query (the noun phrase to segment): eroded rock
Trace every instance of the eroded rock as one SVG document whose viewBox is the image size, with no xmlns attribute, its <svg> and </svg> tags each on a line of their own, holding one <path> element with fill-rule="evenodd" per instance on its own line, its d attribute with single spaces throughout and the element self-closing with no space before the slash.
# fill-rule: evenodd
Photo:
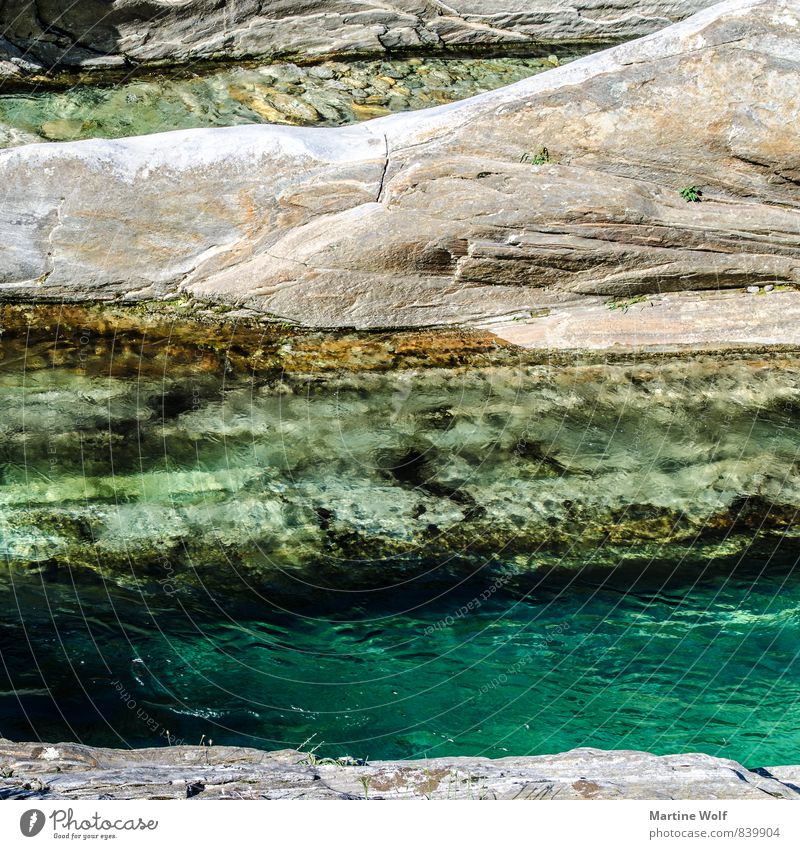
<svg viewBox="0 0 800 849">
<path fill-rule="evenodd" d="M 111 3 L 83 0 L 66 6 L 52 0 L 9 0 L 0 11 L 0 76 L 44 75 L 61 69 L 106 72 L 125 67 L 255 57 L 309 59 L 350 55 L 367 56 L 396 51 L 423 51 L 428 54 L 450 50 L 607 43 L 638 37 L 687 16 L 710 4 L 704 0 L 557 0 L 545 3 L 522 0 L 459 0 L 444 5 L 436 0 L 396 0 L 390 3 L 366 3 L 355 0 L 325 0 L 311 4 L 265 0 L 189 0 L 185 2 L 121 0 Z"/>
</svg>

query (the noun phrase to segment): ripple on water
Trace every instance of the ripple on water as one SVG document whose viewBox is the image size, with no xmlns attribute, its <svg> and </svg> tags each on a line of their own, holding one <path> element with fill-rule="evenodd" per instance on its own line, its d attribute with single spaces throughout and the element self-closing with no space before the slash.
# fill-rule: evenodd
<svg viewBox="0 0 800 849">
<path fill-rule="evenodd" d="M 620 592 L 577 585 L 574 594 L 546 587 L 526 595 L 503 591 L 464 618 L 445 624 L 464 601 L 461 595 L 432 606 L 409 590 L 408 613 L 338 611 L 344 622 L 323 613 L 314 619 L 249 607 L 237 613 L 237 621 L 212 616 L 195 602 L 160 610 L 149 630 L 139 624 L 148 600 L 117 592 L 113 607 L 99 587 L 76 589 L 18 576 L 3 589 L 5 610 L 13 609 L 10 593 L 24 599 L 24 634 L 0 631 L 7 680 L 0 682 L 0 725 L 9 737 L 76 738 L 92 744 L 159 744 L 159 728 L 191 743 L 201 738 L 266 747 L 296 746 L 312 736 L 320 754 L 389 757 L 555 752 L 583 745 L 668 752 L 696 750 L 732 757 L 754 766 L 794 761 L 800 739 L 799 586 L 792 552 L 764 575 L 755 570 L 670 586 L 668 603 L 650 593 Z M 147 712 L 148 724 L 119 697 L 119 687 Z M 92 618 L 83 617 L 79 601 L 93 610 Z M 468 591 L 480 591 L 480 579 Z"/>
</svg>

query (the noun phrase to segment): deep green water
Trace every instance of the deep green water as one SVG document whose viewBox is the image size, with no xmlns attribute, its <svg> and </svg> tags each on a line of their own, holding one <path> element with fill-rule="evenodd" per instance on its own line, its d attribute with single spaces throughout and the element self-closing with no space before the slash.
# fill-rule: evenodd
<svg viewBox="0 0 800 849">
<path fill-rule="evenodd" d="M 609 576 L 509 592 L 489 570 L 457 589 L 406 589 L 389 603 L 373 594 L 350 594 L 335 607 L 321 600 L 319 608 L 280 612 L 269 605 L 245 607 L 199 598 L 182 608 L 102 589 L 16 576 L 2 591 L 0 731 L 7 737 L 76 740 L 118 746 L 165 745 L 168 731 L 172 742 L 242 743 L 267 748 L 322 744 L 316 754 L 377 758 L 447 755 L 501 755 L 556 752 L 578 746 L 643 749 L 659 753 L 699 751 L 736 758 L 751 766 L 797 762 L 800 751 L 800 592 L 794 551 L 771 558 L 763 553 L 731 574 L 708 574 L 691 581 L 614 581 Z M 472 602 L 472 612 L 457 614 Z"/>
</svg>

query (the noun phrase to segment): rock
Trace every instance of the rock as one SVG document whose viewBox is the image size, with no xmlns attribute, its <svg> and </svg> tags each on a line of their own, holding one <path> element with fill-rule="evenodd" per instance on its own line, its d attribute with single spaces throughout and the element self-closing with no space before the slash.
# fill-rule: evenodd
<svg viewBox="0 0 800 849">
<path fill-rule="evenodd" d="M 232 99 L 248 108 L 266 122 L 275 123 L 288 123 L 286 114 L 275 107 L 276 99 L 286 95 L 281 95 L 273 90 L 268 93 L 272 102 L 268 102 L 264 97 L 265 92 L 254 92 L 248 88 L 236 85 L 229 85 L 227 92 Z"/>
<path fill-rule="evenodd" d="M 626 302 L 584 297 L 579 302 L 563 302 L 529 320 L 525 318 L 490 323 L 485 326 L 505 341 L 530 349 L 679 350 L 745 346 L 767 346 L 775 344 L 796 344 L 800 339 L 790 324 L 800 319 L 800 303 L 795 290 L 776 292 L 773 299 L 751 299 L 742 290 L 726 291 L 709 289 L 705 291 L 676 292 L 650 297 L 625 309 L 610 309 L 616 304 Z"/>
<path fill-rule="evenodd" d="M 279 92 L 276 92 L 269 96 L 275 108 L 289 119 L 292 123 L 305 124 L 312 124 L 319 119 L 319 114 L 311 105 L 299 98 L 286 95 Z"/>
<path fill-rule="evenodd" d="M 478 757 L 440 758 L 421 761 L 380 761 L 359 764 L 350 758 L 321 762 L 315 757 L 294 750 L 269 751 L 221 746 L 172 746 L 164 748 L 113 750 L 74 744 L 57 744 L 58 757 L 45 761 L 43 743 L 15 743 L 0 739 L 0 783 L 0 798 L 77 799 L 148 799 L 183 798 L 214 799 L 497 799 L 648 799 L 652 800 L 771 799 L 799 800 L 799 766 L 772 767 L 753 771 L 734 761 L 701 754 L 658 756 L 636 751 L 605 751 L 586 747 L 555 755 L 493 759 Z"/>
<path fill-rule="evenodd" d="M 710 4 L 705 0 L 558 0 L 457 0 L 445 6 L 431 0 L 396 0 L 389 4 L 372 4 L 349 0 L 323 0 L 317 3 L 226 0 L 118 0 L 112 4 L 81 0 L 66 7 L 51 0 L 7 0 L 0 9 L 0 72 L 13 77 L 29 73 L 45 74 L 61 69 L 106 72 L 120 66 L 194 62 L 204 59 L 318 57 L 378 55 L 392 50 L 425 49 L 427 53 L 462 47 L 491 48 L 537 44 L 562 45 L 608 43 L 638 37 L 681 19 Z"/>
<path fill-rule="evenodd" d="M 305 326 L 374 328 L 461 324 L 495 327 L 510 341 L 549 347 L 580 346 L 584 330 L 593 348 L 617 343 L 647 313 L 646 345 L 795 344 L 800 341 L 800 296 L 793 288 L 761 303 L 754 323 L 752 300 L 737 297 L 747 285 L 800 283 L 800 160 L 790 116 L 800 113 L 797 77 L 800 66 L 798 1 L 730 0 L 653 36 L 603 52 L 457 104 L 335 129 L 248 127 L 180 132 L 116 141 L 94 141 L 18 148 L 0 153 L 0 176 L 17 190 L 0 212 L 5 243 L 0 255 L 0 277 L 6 298 L 143 299 L 179 293 L 241 305 Z M 678 193 L 692 176 L 706 187 L 703 204 L 687 204 Z M 653 294 L 652 307 L 619 311 L 608 306 Z M 550 161 L 534 166 L 523 160 L 545 147 Z M 592 321 L 626 333 L 591 333 Z M 747 103 L 768 104 L 757 118 Z"/>
<path fill-rule="evenodd" d="M 384 105 L 366 103 L 362 104 L 358 103 L 353 103 L 351 108 L 353 113 L 357 120 L 361 121 L 365 120 L 369 120 L 390 114 L 388 109 Z"/>
<path fill-rule="evenodd" d="M 84 126 L 83 120 L 79 119 L 62 118 L 49 121 L 42 124 L 41 131 L 43 135 L 49 139 L 57 141 L 72 140 L 80 136 Z"/>
<path fill-rule="evenodd" d="M 7 148 L 39 142 L 43 139 L 30 132 L 13 127 L 10 127 L 0 124 L 0 148 Z"/>
</svg>

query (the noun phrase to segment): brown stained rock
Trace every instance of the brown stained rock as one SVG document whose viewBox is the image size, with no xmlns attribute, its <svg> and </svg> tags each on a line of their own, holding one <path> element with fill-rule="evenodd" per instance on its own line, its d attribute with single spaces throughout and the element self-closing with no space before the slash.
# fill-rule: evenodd
<svg viewBox="0 0 800 849">
<path fill-rule="evenodd" d="M 327 333 L 267 321 L 252 311 L 221 311 L 204 303 L 169 301 L 147 306 L 103 305 L 72 303 L 0 303 L 0 326 L 3 344 L 0 348 L 0 371 L 17 370 L 20 357 L 25 357 L 27 369 L 79 366 L 92 375 L 123 376 L 136 372 L 139 376 L 162 376 L 165 369 L 189 368 L 196 374 L 281 375 L 333 374 L 345 370 L 364 373 L 423 368 L 450 368 L 521 363 L 520 351 L 488 331 L 458 327 L 365 333 Z"/>
<path fill-rule="evenodd" d="M 800 767 L 785 766 L 752 771 L 733 761 L 700 754 L 658 756 L 634 751 L 606 751 L 584 748 L 560 754 L 534 757 L 482 758 L 440 758 L 427 761 L 374 762 L 362 765 L 316 761 L 300 752 L 289 750 L 273 752 L 231 747 L 184 746 L 133 750 L 96 749 L 78 744 L 48 744 L 0 742 L 0 798 L 93 799 L 103 798 L 126 799 L 264 799 L 297 798 L 322 799 L 738 799 L 800 799 L 797 783 Z"/>
</svg>

